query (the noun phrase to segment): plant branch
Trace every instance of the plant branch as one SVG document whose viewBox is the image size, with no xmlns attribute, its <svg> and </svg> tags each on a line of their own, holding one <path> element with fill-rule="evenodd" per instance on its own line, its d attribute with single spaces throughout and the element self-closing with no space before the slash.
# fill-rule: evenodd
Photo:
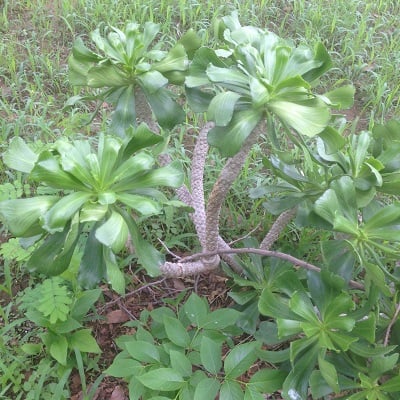
<svg viewBox="0 0 400 400">
<path fill-rule="evenodd" d="M 182 275 L 186 272 L 190 273 L 190 269 L 184 267 L 184 264 L 191 264 L 197 261 L 207 257 L 214 257 L 217 255 L 226 253 L 235 254 L 243 254 L 250 253 L 257 254 L 262 256 L 273 257 L 281 259 L 287 261 L 296 266 L 309 270 L 317 272 L 321 272 L 321 268 L 302 260 L 288 254 L 276 251 L 258 249 L 256 248 L 240 248 L 238 249 L 218 250 L 214 251 L 195 254 L 187 257 L 182 258 L 179 262 Z M 361 283 L 351 280 L 349 282 L 350 286 L 355 289 L 364 290 L 364 287 Z M 167 273 L 167 271 L 162 265 L 161 269 L 163 273 Z M 169 276 L 183 276 L 181 275 L 166 275 Z M 207 269 L 204 270 L 199 272 L 207 272 Z"/>
<path fill-rule="evenodd" d="M 208 132 L 216 125 L 212 122 L 207 122 L 200 131 L 194 148 L 192 161 L 191 176 L 191 184 L 192 206 L 194 208 L 194 212 L 192 215 L 192 219 L 195 225 L 197 233 L 202 249 L 205 249 L 206 227 L 205 199 L 204 196 L 204 177 L 205 161 L 209 146 L 208 145 L 207 138 Z"/>
<path fill-rule="evenodd" d="M 387 328 L 383 344 L 386 346 L 388 345 L 390 338 L 391 331 L 393 327 L 399 316 L 400 312 L 400 303 L 399 303 L 396 308 L 395 312 Z"/>
<path fill-rule="evenodd" d="M 240 151 L 234 156 L 228 160 L 214 185 L 208 201 L 206 213 L 206 243 L 205 250 L 211 252 L 218 250 L 219 225 L 220 213 L 223 203 L 233 183 L 239 174 L 243 165 L 252 146 L 257 142 L 260 132 L 261 124 L 259 124 L 250 134 L 246 139 Z"/>
<path fill-rule="evenodd" d="M 280 214 L 273 224 L 269 231 L 263 240 L 260 245 L 260 249 L 265 250 L 270 250 L 273 245 L 278 239 L 280 235 L 283 230 L 287 225 L 295 216 L 297 211 L 297 207 L 287 210 Z"/>
</svg>

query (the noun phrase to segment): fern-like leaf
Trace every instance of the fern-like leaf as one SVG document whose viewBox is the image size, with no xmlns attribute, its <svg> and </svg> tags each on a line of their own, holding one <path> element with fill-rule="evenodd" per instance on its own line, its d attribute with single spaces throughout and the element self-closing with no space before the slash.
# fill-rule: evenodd
<svg viewBox="0 0 400 400">
<path fill-rule="evenodd" d="M 54 324 L 58 321 L 66 321 L 69 313 L 71 309 L 70 305 L 72 301 L 70 294 L 66 286 L 62 284 L 62 279 L 54 276 L 53 278 L 44 280 L 40 287 L 41 297 L 38 306 L 36 307 L 38 311 L 42 312 L 44 316 L 49 318 L 50 324 Z"/>
</svg>

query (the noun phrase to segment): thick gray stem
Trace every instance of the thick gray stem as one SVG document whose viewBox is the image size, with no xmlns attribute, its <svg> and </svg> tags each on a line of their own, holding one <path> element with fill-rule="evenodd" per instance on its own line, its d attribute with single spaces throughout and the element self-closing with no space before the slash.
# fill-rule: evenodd
<svg viewBox="0 0 400 400">
<path fill-rule="evenodd" d="M 205 161 L 209 146 L 208 147 L 207 136 L 209 131 L 214 127 L 214 123 L 208 121 L 200 131 L 194 148 L 191 172 L 191 182 L 192 204 L 194 211 L 192 215 L 192 219 L 195 225 L 197 233 L 202 249 L 205 249 L 206 227 L 206 215 L 205 210 L 204 187 L 204 175 Z"/>
<path fill-rule="evenodd" d="M 223 203 L 233 183 L 239 174 L 243 165 L 252 146 L 257 142 L 260 132 L 259 126 L 255 128 L 246 139 L 241 149 L 237 154 L 228 160 L 221 172 L 214 186 L 209 199 L 206 212 L 206 244 L 205 248 L 207 252 L 212 252 L 218 250 L 219 225 L 220 213 Z"/>
<path fill-rule="evenodd" d="M 275 221 L 267 234 L 263 240 L 260 245 L 260 249 L 265 250 L 270 250 L 272 246 L 278 239 L 280 235 L 283 230 L 287 225 L 295 216 L 297 211 L 297 207 L 283 212 Z"/>
</svg>

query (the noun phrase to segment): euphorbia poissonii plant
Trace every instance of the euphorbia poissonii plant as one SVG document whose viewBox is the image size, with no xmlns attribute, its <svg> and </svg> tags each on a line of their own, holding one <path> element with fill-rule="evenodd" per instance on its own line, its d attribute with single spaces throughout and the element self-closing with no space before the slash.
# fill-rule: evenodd
<svg viewBox="0 0 400 400">
<path fill-rule="evenodd" d="M 188 65 L 187 51 L 190 52 L 199 46 L 200 40 L 194 32 L 190 31 L 168 52 L 161 49 L 162 41 L 158 42 L 153 48 L 149 47 L 160 31 L 159 25 L 148 21 L 143 27 L 133 22 L 129 22 L 123 30 L 103 25 L 92 32 L 90 36 L 96 49 L 93 51 L 87 48 L 80 37 L 75 42 L 69 60 L 69 77 L 72 85 L 103 89 L 97 97 L 114 104 L 115 108 L 112 120 L 112 128 L 119 136 L 124 136 L 126 128 L 136 123 L 137 114 L 136 109 L 137 105 L 136 96 L 137 90 L 142 90 L 144 98 L 149 104 L 160 126 L 169 129 L 184 121 L 185 115 L 180 106 L 175 102 L 173 93 L 166 88 L 168 83 L 177 84 L 183 83 Z M 82 97 L 73 97 L 72 102 Z"/>
<path fill-rule="evenodd" d="M 183 174 L 179 162 L 174 162 L 167 166 L 158 168 L 153 155 L 144 149 L 163 140 L 161 136 L 152 133 L 144 124 L 135 130 L 131 129 L 130 138 L 125 140 L 109 135 L 103 134 L 99 137 L 96 151 L 88 140 L 76 140 L 71 142 L 65 139 L 58 139 L 50 149 L 43 150 L 33 157 L 32 163 L 23 162 L 19 166 L 19 159 L 25 158 L 11 153 L 16 150 L 34 154 L 20 138 L 15 138 L 5 159 L 9 167 L 29 173 L 31 179 L 41 184 L 49 194 L 38 197 L 9 200 L 0 203 L 0 214 L 14 235 L 26 238 L 36 236 L 41 239 L 28 262 L 28 268 L 50 275 L 60 274 L 68 268 L 79 238 L 88 234 L 80 268 L 80 278 L 83 286 L 92 286 L 104 278 L 108 278 L 118 291 L 123 292 L 122 275 L 118 273 L 115 255 L 125 245 L 129 232 L 139 260 L 151 275 L 158 274 L 158 266 L 163 261 L 161 255 L 139 235 L 134 216 L 146 216 L 159 213 L 168 201 L 163 193 L 158 190 L 158 186 L 179 187 L 183 181 Z"/>
<path fill-rule="evenodd" d="M 205 47 L 198 50 L 190 67 L 186 82 L 188 99 L 197 111 L 208 110 L 208 115 L 217 125 L 209 134 L 209 143 L 217 147 L 227 156 L 231 156 L 238 152 L 243 142 L 262 119 L 270 119 L 274 114 L 285 127 L 293 129 L 302 135 L 311 137 L 323 131 L 327 126 L 331 118 L 330 107 L 344 108 L 352 104 L 354 89 L 350 86 L 343 87 L 322 96 L 313 91 L 313 83 L 332 66 L 330 58 L 323 44 L 317 44 L 314 51 L 305 46 L 296 47 L 291 43 L 280 38 L 273 33 L 259 28 L 240 25 L 237 14 L 222 18 L 225 29 L 223 36 L 227 48 L 214 51 Z M 218 92 L 214 97 L 209 93 L 210 87 Z"/>
</svg>

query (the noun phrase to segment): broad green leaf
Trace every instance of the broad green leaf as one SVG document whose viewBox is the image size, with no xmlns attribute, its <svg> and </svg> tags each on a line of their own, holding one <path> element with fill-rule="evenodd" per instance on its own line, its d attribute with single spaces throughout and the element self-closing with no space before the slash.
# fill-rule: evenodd
<svg viewBox="0 0 400 400">
<path fill-rule="evenodd" d="M 177 160 L 166 166 L 152 170 L 137 177 L 133 180 L 124 180 L 113 185 L 112 189 L 116 191 L 133 191 L 137 189 L 148 188 L 153 188 L 157 186 L 178 187 L 182 185 L 183 183 L 184 176 L 181 163 Z"/>
<path fill-rule="evenodd" d="M 240 316 L 240 312 L 236 310 L 227 308 L 222 308 L 214 311 L 208 314 L 202 323 L 200 327 L 205 329 L 216 330 L 222 330 L 227 327 L 235 324 L 237 320 Z"/>
<path fill-rule="evenodd" d="M 71 85 L 78 86 L 87 86 L 87 75 L 88 71 L 93 65 L 89 62 L 85 61 L 81 61 L 72 54 L 68 58 L 68 79 Z"/>
<path fill-rule="evenodd" d="M 74 214 L 78 212 L 81 207 L 92 198 L 92 194 L 88 192 L 76 192 L 69 194 L 62 198 L 51 207 L 43 216 L 43 228 L 44 228 L 51 233 L 62 231 L 67 223 L 69 221 L 73 218 Z"/>
<path fill-rule="evenodd" d="M 209 106 L 208 117 L 211 120 L 215 121 L 217 126 L 226 126 L 231 120 L 234 112 L 235 106 L 237 102 L 241 96 L 235 92 L 227 91 L 218 94 L 213 98 Z"/>
<path fill-rule="evenodd" d="M 330 155 L 336 153 L 343 148 L 346 142 L 346 141 L 343 136 L 339 134 L 336 130 L 329 126 L 319 133 L 319 137 L 322 139 L 324 146 L 326 154 Z"/>
<path fill-rule="evenodd" d="M 141 152 L 134 155 L 119 165 L 117 169 L 113 172 L 112 178 L 117 186 L 119 181 L 125 181 L 130 182 L 136 178 L 135 175 L 142 173 L 145 170 L 152 168 L 155 162 L 154 157 L 144 152 Z M 115 190 L 115 186 L 111 186 L 111 189 Z M 125 190 L 129 190 L 128 185 Z"/>
<path fill-rule="evenodd" d="M 281 318 L 291 320 L 299 320 L 300 318 L 294 313 L 290 309 L 288 304 L 288 300 L 280 295 L 273 293 L 270 288 L 265 288 L 262 292 L 259 301 L 258 306 L 261 314 L 275 318 Z"/>
<path fill-rule="evenodd" d="M 101 225 L 96 229 L 95 236 L 97 240 L 106 246 L 111 248 L 116 254 L 123 249 L 126 243 L 128 236 L 128 227 L 125 221 L 119 213 L 113 211 L 107 221 Z"/>
<path fill-rule="evenodd" d="M 141 370 L 145 369 L 144 368 L 141 363 L 131 358 L 126 358 L 126 354 L 120 353 L 114 358 L 113 363 L 103 372 L 108 375 L 119 378 L 126 378 L 136 374 L 139 375 Z"/>
<path fill-rule="evenodd" d="M 394 225 L 398 225 L 400 222 L 400 203 L 395 203 L 382 208 L 370 218 L 367 221 L 364 226 L 364 230 L 366 233 L 372 230 L 376 230 L 378 228 L 384 228 L 388 226 Z"/>
<path fill-rule="evenodd" d="M 87 73 L 87 85 L 92 88 L 115 87 L 128 86 L 131 82 L 128 75 L 119 68 L 109 62 L 104 62 L 104 63 L 92 66 Z"/>
<path fill-rule="evenodd" d="M 113 112 L 111 121 L 110 130 L 116 133 L 119 137 L 123 138 L 127 138 L 127 130 L 131 127 L 137 125 L 136 118 L 136 109 L 135 86 L 132 84 L 118 90 L 118 98 L 116 101 L 115 108 Z"/>
<path fill-rule="evenodd" d="M 265 395 L 258 392 L 256 390 L 249 386 L 247 386 L 245 390 L 244 400 L 265 400 Z"/>
<path fill-rule="evenodd" d="M 86 290 L 78 294 L 71 311 L 71 317 L 78 320 L 82 320 L 89 310 L 93 306 L 100 296 L 102 292 L 101 288 L 96 288 L 98 289 Z"/>
<path fill-rule="evenodd" d="M 304 293 L 297 292 L 293 294 L 293 295 L 289 301 L 289 306 L 291 311 L 295 313 L 303 319 L 310 322 L 317 324 L 320 322 L 317 316 L 313 305 L 309 299 Z"/>
<path fill-rule="evenodd" d="M 206 370 L 212 374 L 217 375 L 220 371 L 222 367 L 222 343 L 217 342 L 206 336 L 201 337 L 200 356 L 202 364 Z"/>
<path fill-rule="evenodd" d="M 135 222 L 129 214 L 125 212 L 123 212 L 120 214 L 124 217 L 125 221 L 128 225 L 129 230 L 139 262 L 146 270 L 150 276 L 157 276 L 160 272 L 159 266 L 165 262 L 165 257 L 150 244 L 143 239 L 140 234 L 137 226 Z"/>
<path fill-rule="evenodd" d="M 179 373 L 184 377 L 188 377 L 192 375 L 192 364 L 189 360 L 184 353 L 184 351 L 180 351 L 172 350 L 169 353 L 169 354 L 171 365 L 172 368 Z"/>
<path fill-rule="evenodd" d="M 164 140 L 162 136 L 153 132 L 144 122 L 135 128 L 131 128 L 126 132 L 127 136 L 127 140 L 123 152 L 123 159 L 129 157 L 138 151 L 148 147 L 150 147 L 163 141 Z"/>
<path fill-rule="evenodd" d="M 11 140 L 6 151 L 3 156 L 3 160 L 6 165 L 11 168 L 25 173 L 30 173 L 34 166 L 39 156 L 34 152 L 31 149 L 25 142 L 22 138 L 18 137 L 11 138 Z"/>
<path fill-rule="evenodd" d="M 152 364 L 160 362 L 160 354 L 158 348 L 152 343 L 146 341 L 136 340 L 131 340 L 125 343 L 125 347 L 128 352 L 131 356 L 133 358 L 143 363 L 148 363 Z"/>
<path fill-rule="evenodd" d="M 0 202 L 0 213 L 1 217 L 6 224 L 10 232 L 17 237 L 31 237 L 43 232 L 42 224 L 39 221 L 42 216 L 49 210 L 53 204 L 59 200 L 58 196 L 39 196 L 30 198 L 7 200 Z"/>
<path fill-rule="evenodd" d="M 165 316 L 163 320 L 167 336 L 174 344 L 183 348 L 187 348 L 190 343 L 190 337 L 186 329 L 183 325 L 177 318 L 173 318 Z"/>
<path fill-rule="evenodd" d="M 308 394 L 309 382 L 310 376 L 314 369 L 317 358 L 318 348 L 314 347 L 303 354 L 303 356 L 294 364 L 293 368 L 285 380 L 283 386 L 283 394 L 284 398 L 296 400 L 307 399 Z"/>
<path fill-rule="evenodd" d="M 145 215 L 146 216 L 150 215 L 159 214 L 162 210 L 161 206 L 158 202 L 153 200 L 150 198 L 138 195 L 126 193 L 120 193 L 117 195 L 117 199 L 124 204 L 136 211 L 141 215 Z"/>
<path fill-rule="evenodd" d="M 238 70 L 233 69 L 229 68 L 224 68 L 218 67 L 214 65 L 209 65 L 206 71 L 206 73 L 211 82 L 222 84 L 224 87 L 233 89 L 239 93 L 244 94 L 249 94 L 249 78 L 243 73 Z"/>
<path fill-rule="evenodd" d="M 59 363 L 64 366 L 67 364 L 68 344 L 67 340 L 65 336 L 57 335 L 58 336 L 53 335 L 52 338 L 51 343 L 50 341 L 49 351 L 52 357 Z"/>
<path fill-rule="evenodd" d="M 254 389 L 261 393 L 273 393 L 281 388 L 284 381 L 287 375 L 286 371 L 282 371 L 277 369 L 271 369 L 265 368 L 258 371 L 252 375 L 248 384 L 249 387 Z"/>
<path fill-rule="evenodd" d="M 221 386 L 220 390 L 219 399 L 220 400 L 243 400 L 243 392 L 239 383 L 235 381 L 225 381 Z"/>
<path fill-rule="evenodd" d="M 30 177 L 35 181 L 46 184 L 53 188 L 64 190 L 84 190 L 88 188 L 84 184 L 88 180 L 80 181 L 72 174 L 68 173 L 65 168 L 60 165 L 60 161 L 48 151 L 43 151 L 40 155 L 35 165 L 30 174 Z M 76 166 L 76 168 L 81 170 L 82 166 Z M 85 177 L 86 179 L 88 173 L 86 171 Z"/>
<path fill-rule="evenodd" d="M 218 148 L 223 156 L 231 157 L 239 151 L 242 145 L 245 140 L 257 125 L 261 119 L 262 111 L 250 109 L 250 110 L 239 111 L 233 115 L 232 119 L 228 125 L 224 127 L 217 126 L 210 130 L 208 137 L 209 144 Z"/>
<path fill-rule="evenodd" d="M 251 342 L 237 345 L 229 352 L 224 361 L 224 370 L 227 378 L 237 378 L 249 369 L 252 364 L 256 361 L 257 358 L 256 349 L 261 345 L 257 342 Z"/>
<path fill-rule="evenodd" d="M 367 262 L 363 265 L 365 269 L 366 270 L 368 279 L 380 289 L 385 296 L 390 296 L 391 292 L 389 288 L 386 283 L 385 278 L 384 272 L 379 268 L 379 266 L 370 262 Z"/>
<path fill-rule="evenodd" d="M 79 230 L 77 230 L 75 225 L 70 228 L 68 225 L 63 232 L 57 232 L 48 236 L 40 246 L 34 250 L 26 265 L 29 271 L 36 271 L 44 274 L 50 276 L 58 275 L 65 271 L 69 267 L 79 236 Z M 71 236 L 69 239 L 70 245 L 66 247 L 65 245 L 70 234 Z"/>
<path fill-rule="evenodd" d="M 177 390 L 181 388 L 185 385 L 185 381 L 182 376 L 171 368 L 158 368 L 145 373 L 141 375 L 136 377 L 143 385 L 153 390 L 166 391 L 172 391 Z"/>
<path fill-rule="evenodd" d="M 107 280 L 111 285 L 112 289 L 116 291 L 118 294 L 123 295 L 125 294 L 125 274 L 120 268 L 116 259 L 115 255 L 112 250 L 108 248 L 103 248 L 103 256 L 106 264 L 106 268 Z"/>
<path fill-rule="evenodd" d="M 188 298 L 183 307 L 185 314 L 192 324 L 199 327 L 203 324 L 206 319 L 209 309 L 208 305 L 202 297 L 201 299 L 197 294 L 193 293 Z"/>
<path fill-rule="evenodd" d="M 101 350 L 92 334 L 91 329 L 80 329 L 72 334 L 69 340 L 69 346 L 72 348 L 77 348 L 80 352 L 89 353 L 101 353 Z"/>
<path fill-rule="evenodd" d="M 109 208 L 108 204 L 102 204 L 90 202 L 84 204 L 81 209 L 79 214 L 79 218 L 80 222 L 97 222 L 103 220 Z"/>
<path fill-rule="evenodd" d="M 185 121 L 185 114 L 181 107 L 171 98 L 171 94 L 166 88 L 162 88 L 154 92 L 149 91 L 145 85 L 140 85 L 145 95 L 148 102 L 149 103 L 158 123 L 162 128 L 167 129 L 172 129 L 177 125 Z"/>
<path fill-rule="evenodd" d="M 78 37 L 74 42 L 73 44 L 72 51 L 73 56 L 80 62 L 96 62 L 101 60 L 101 57 L 86 47 L 81 37 Z"/>
<path fill-rule="evenodd" d="M 354 100 L 355 89 L 353 85 L 346 85 L 341 87 L 340 87 L 328 92 L 324 93 L 323 98 L 328 100 L 327 103 L 336 108 L 341 109 L 345 109 L 349 108 L 353 106 Z"/>
<path fill-rule="evenodd" d="M 110 135 L 105 135 L 101 134 L 99 139 L 98 150 L 98 158 L 97 156 L 99 167 L 99 178 L 98 180 L 100 187 L 104 187 L 104 185 L 109 183 L 110 177 L 115 170 L 119 154 L 119 151 L 122 145 L 121 141 L 115 137 Z"/>
<path fill-rule="evenodd" d="M 310 137 L 312 137 L 324 130 L 328 124 L 330 119 L 330 113 L 328 107 L 322 102 L 316 99 L 313 99 L 302 102 L 304 103 L 297 103 L 289 101 L 272 101 L 268 104 L 268 108 L 274 113 L 286 124 L 293 128 L 301 134 Z"/>
<path fill-rule="evenodd" d="M 140 86 L 146 88 L 146 92 L 151 95 L 155 94 L 157 91 L 164 87 L 168 84 L 168 80 L 159 72 L 155 70 L 152 70 L 138 76 L 138 81 L 140 82 Z"/>
<path fill-rule="evenodd" d="M 327 361 L 320 355 L 318 357 L 318 361 L 319 369 L 323 377 L 335 393 L 338 393 L 340 390 L 339 386 L 338 375 L 335 366 L 331 363 Z"/>
<path fill-rule="evenodd" d="M 380 385 L 380 388 L 381 390 L 389 393 L 400 392 L 400 377 L 398 376 L 396 376 L 392 378 Z"/>
<path fill-rule="evenodd" d="M 95 234 L 97 225 L 95 225 L 88 236 L 79 268 L 78 281 L 83 288 L 87 289 L 92 288 L 98 284 L 102 279 L 106 278 L 106 265 L 103 253 L 104 246 L 96 239 Z"/>
<path fill-rule="evenodd" d="M 201 380 L 196 386 L 195 392 L 193 400 L 197 400 L 214 399 L 216 396 L 220 388 L 220 384 L 218 380 L 216 379 L 208 378 L 204 378 L 206 379 Z"/>
</svg>

